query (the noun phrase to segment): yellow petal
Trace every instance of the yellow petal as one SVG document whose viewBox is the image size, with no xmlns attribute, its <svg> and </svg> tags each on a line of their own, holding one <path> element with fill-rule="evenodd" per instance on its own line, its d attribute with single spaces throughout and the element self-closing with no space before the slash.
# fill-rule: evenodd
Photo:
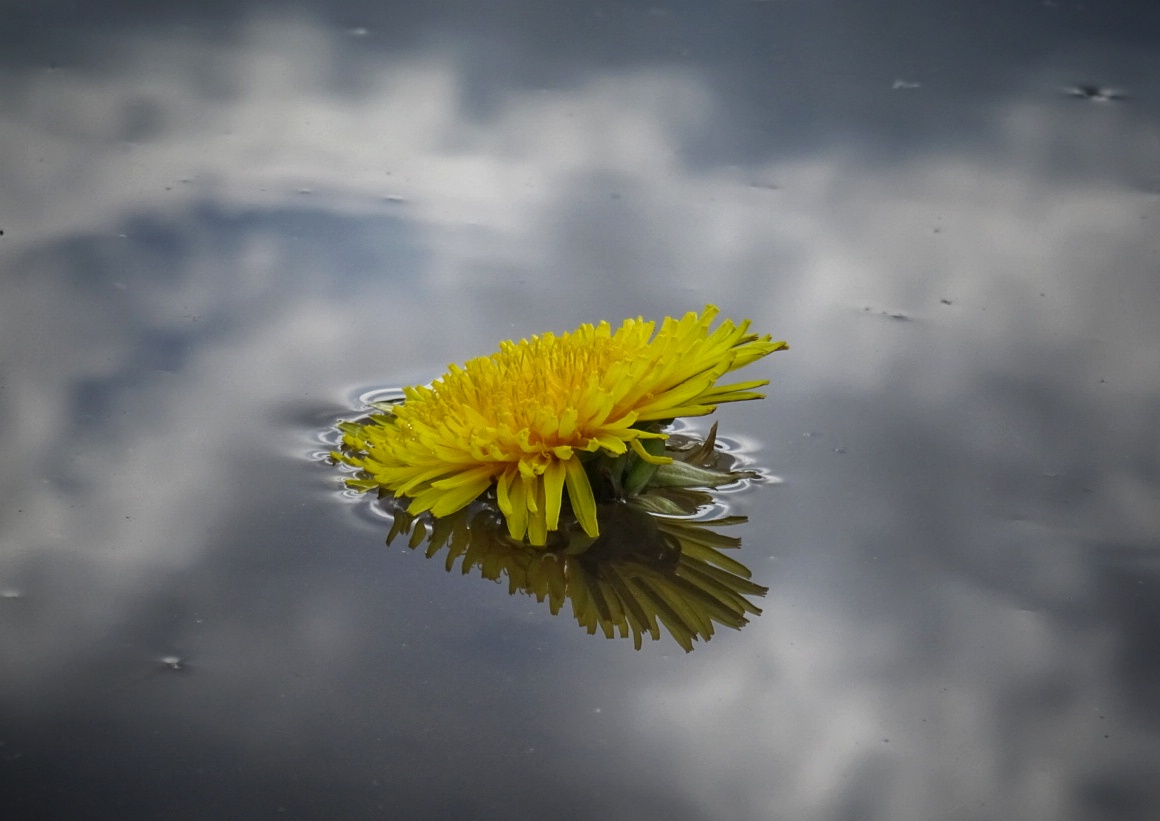
<svg viewBox="0 0 1160 821">
<path fill-rule="evenodd" d="M 566 468 L 566 482 L 569 498 L 574 514 L 585 533 L 594 538 L 599 535 L 595 500 L 589 479 L 579 459 L 574 459 L 564 463 Z"/>
<path fill-rule="evenodd" d="M 562 498 L 568 462 L 577 460 L 564 460 L 554 459 L 545 470 L 543 477 L 543 483 L 545 498 L 545 511 L 546 526 L 548 530 L 557 530 L 562 504 Z"/>
<path fill-rule="evenodd" d="M 639 439 L 632 439 L 631 446 L 634 452 L 645 462 L 656 465 L 669 464 L 673 461 L 671 457 L 654 455 L 648 452 L 642 444 Z"/>
</svg>

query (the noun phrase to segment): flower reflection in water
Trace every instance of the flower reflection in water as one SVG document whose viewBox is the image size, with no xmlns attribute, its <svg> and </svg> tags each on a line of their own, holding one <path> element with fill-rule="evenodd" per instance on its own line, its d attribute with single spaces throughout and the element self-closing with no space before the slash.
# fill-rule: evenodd
<svg viewBox="0 0 1160 821">
<path fill-rule="evenodd" d="M 718 624 L 738 630 L 761 611 L 750 599 L 763 596 L 768 589 L 752 581 L 749 569 L 727 553 L 740 547 L 742 540 L 721 530 L 746 521 L 742 516 L 695 517 L 715 500 L 709 488 L 755 477 L 752 472 L 730 470 L 728 455 L 714 449 L 716 426 L 702 443 L 671 435 L 667 452 L 676 468 L 654 471 L 650 485 L 623 500 L 602 501 L 597 504 L 601 533 L 596 539 L 587 535 L 574 517 L 566 516 L 544 547 L 513 539 L 493 496 L 483 498 L 447 517 L 407 513 L 406 501 L 385 493 L 378 502 L 394 521 L 386 542 L 406 537 L 412 550 L 422 548 L 429 559 L 443 552 L 445 570 L 450 572 L 458 563 L 464 576 L 477 569 L 482 578 L 497 581 L 507 577 L 509 593 L 533 595 L 558 615 L 567 599 L 578 623 L 591 635 L 599 631 L 608 638 L 631 636 L 638 650 L 645 635 L 659 640 L 662 628 L 688 653 L 696 640 L 710 640 Z M 630 474 L 639 464 L 628 464 L 623 472 Z"/>
</svg>

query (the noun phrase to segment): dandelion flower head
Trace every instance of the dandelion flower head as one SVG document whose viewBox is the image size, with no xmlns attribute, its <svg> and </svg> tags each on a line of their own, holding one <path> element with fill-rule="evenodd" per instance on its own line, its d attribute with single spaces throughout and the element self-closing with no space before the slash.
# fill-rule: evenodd
<svg viewBox="0 0 1160 821">
<path fill-rule="evenodd" d="M 748 332 L 749 322 L 724 321 L 712 328 L 718 309 L 709 305 L 699 314 L 691 312 L 680 319 L 666 318 L 657 330 L 655 322 L 628 318 L 614 331 L 608 322 L 581 325 L 577 330 L 559 335 L 549 333 L 500 344 L 498 352 L 455 366 L 429 386 L 407 387 L 401 403 L 387 407 L 362 422 L 344 424 L 343 452 L 334 457 L 361 470 L 362 476 L 348 483 L 362 490 L 379 488 L 411 500 L 408 512 L 445 516 L 461 509 L 493 487 L 511 537 L 544 546 L 549 531 L 557 530 L 566 500 L 582 529 L 593 538 L 599 534 L 594 493 L 584 464 L 600 451 L 614 458 L 632 451 L 648 462 L 670 461 L 647 451 L 641 440 L 667 438 L 659 423 L 678 417 L 710 414 L 719 403 L 761 398 L 754 390 L 769 380 L 716 384 L 726 374 L 788 345 Z"/>
</svg>

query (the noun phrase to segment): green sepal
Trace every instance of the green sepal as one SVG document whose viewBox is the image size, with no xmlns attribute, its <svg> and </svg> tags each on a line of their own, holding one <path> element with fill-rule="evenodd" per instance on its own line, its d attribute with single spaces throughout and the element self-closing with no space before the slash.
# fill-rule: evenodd
<svg viewBox="0 0 1160 821">
<path fill-rule="evenodd" d="M 679 487 L 683 488 L 694 487 L 702 488 L 715 487 L 735 482 L 753 474 L 746 472 L 720 471 L 698 466 L 685 461 L 675 460 L 671 463 L 654 467 L 654 471 L 648 482 L 648 487 Z"/>
<path fill-rule="evenodd" d="M 633 496 L 641 492 L 645 487 L 650 485 L 653 478 L 659 469 L 671 466 L 650 463 L 631 453 L 628 471 L 623 479 L 623 490 L 626 496 Z M 654 456 L 664 456 L 665 450 L 665 440 L 658 438 L 648 438 L 639 440 L 645 451 Z"/>
<path fill-rule="evenodd" d="M 635 495 L 631 500 L 632 506 L 645 512 L 673 516 L 684 516 L 691 515 L 687 505 L 666 496 L 649 493 Z"/>
</svg>

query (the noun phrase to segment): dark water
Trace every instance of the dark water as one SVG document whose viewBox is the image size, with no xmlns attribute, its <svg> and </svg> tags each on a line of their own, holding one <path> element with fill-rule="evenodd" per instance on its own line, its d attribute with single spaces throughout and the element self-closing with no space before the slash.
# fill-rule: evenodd
<svg viewBox="0 0 1160 821">
<path fill-rule="evenodd" d="M 715 4 L 220 4 L 13 4 L 0 25 L 0 714 L 0 818 L 884 819 L 1148 819 L 1160 812 L 1160 329 L 1160 14 L 1150 4 L 738 2 Z M 729 510 L 749 516 L 739 554 L 766 587 L 762 616 L 685 654 L 669 639 L 644 644 L 587 636 L 567 615 L 384 541 L 389 526 L 342 492 L 338 472 L 320 460 L 330 423 L 375 387 L 420 382 L 507 339 L 603 319 L 680 314 L 711 302 L 793 346 L 751 369 L 772 380 L 767 399 L 716 413 L 731 446 L 778 478 L 727 495 Z"/>
</svg>

